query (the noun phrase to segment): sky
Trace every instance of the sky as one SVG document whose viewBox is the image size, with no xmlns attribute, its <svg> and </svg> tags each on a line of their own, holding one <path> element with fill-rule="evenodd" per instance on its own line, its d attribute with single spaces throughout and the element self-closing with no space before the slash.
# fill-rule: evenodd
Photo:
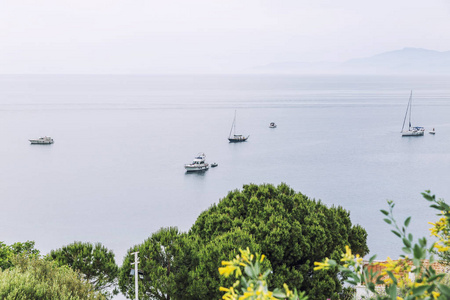
<svg viewBox="0 0 450 300">
<path fill-rule="evenodd" d="M 0 0 L 0 74 L 199 74 L 242 73 L 251 72 L 252 68 L 278 62 L 311 62 L 326 61 L 341 62 L 354 58 L 367 57 L 380 53 L 410 47 L 424 48 L 440 51 L 450 51 L 450 0 L 379 0 L 375 1 L 343 0 L 157 0 Z"/>
</svg>

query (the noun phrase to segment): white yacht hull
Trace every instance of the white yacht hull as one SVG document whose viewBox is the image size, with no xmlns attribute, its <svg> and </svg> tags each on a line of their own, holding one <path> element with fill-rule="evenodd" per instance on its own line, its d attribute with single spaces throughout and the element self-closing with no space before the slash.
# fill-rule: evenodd
<svg viewBox="0 0 450 300">
<path fill-rule="evenodd" d="M 199 165 L 198 164 L 194 165 L 188 164 L 190 165 L 185 165 L 185 168 L 187 172 L 205 171 L 209 169 L 209 164 L 205 164 Z"/>
<path fill-rule="evenodd" d="M 53 140 L 29 140 L 31 144 L 52 144 L 53 142 Z"/>
<path fill-rule="evenodd" d="M 402 136 L 422 136 L 424 135 L 424 131 L 404 131 L 406 132 L 402 132 Z"/>
</svg>

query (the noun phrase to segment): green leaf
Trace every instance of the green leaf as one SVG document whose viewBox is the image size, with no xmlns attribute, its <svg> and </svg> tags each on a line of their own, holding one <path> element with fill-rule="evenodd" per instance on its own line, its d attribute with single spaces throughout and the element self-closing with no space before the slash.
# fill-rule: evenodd
<svg viewBox="0 0 450 300">
<path fill-rule="evenodd" d="M 244 271 L 247 276 L 251 278 L 255 278 L 253 271 L 253 267 L 252 269 L 251 267 L 247 265 L 244 269 Z"/>
<path fill-rule="evenodd" d="M 287 297 L 285 293 L 281 290 L 279 288 L 275 288 L 277 289 L 274 289 L 273 294 L 274 297 L 283 299 Z"/>
<path fill-rule="evenodd" d="M 394 285 L 389 286 L 389 288 L 386 288 L 386 292 L 390 295 L 391 299 L 397 299 L 397 288 L 396 284 Z"/>
<path fill-rule="evenodd" d="M 388 216 L 389 214 L 389 212 L 385 210 L 380 210 L 384 215 Z"/>
<path fill-rule="evenodd" d="M 440 274 L 438 275 L 434 275 L 430 276 L 427 280 L 427 282 L 432 282 L 436 280 L 437 279 L 441 278 L 443 276 L 438 276 L 442 274 Z"/>
<path fill-rule="evenodd" d="M 328 263 L 330 266 L 335 267 L 337 264 L 338 263 L 334 260 L 330 259 L 329 258 Z"/>
<path fill-rule="evenodd" d="M 407 248 L 410 248 L 411 247 L 411 243 L 408 239 L 404 238 L 402 240 L 404 244 Z"/>
<path fill-rule="evenodd" d="M 421 259 L 423 254 L 422 248 L 420 247 L 418 246 L 420 245 L 415 244 L 413 250 L 415 260 L 416 259 Z"/>
<path fill-rule="evenodd" d="M 420 239 L 419 238 L 419 243 L 421 247 L 425 248 L 427 243 L 427 241 L 425 237 L 424 237 Z"/>
<path fill-rule="evenodd" d="M 410 248 L 409 246 L 409 248 L 405 247 L 404 248 L 403 246 L 402 251 L 408 254 L 411 254 L 412 252 Z"/>
<path fill-rule="evenodd" d="M 409 227 L 408 226 L 411 220 L 411 216 L 409 217 L 405 220 L 404 225 L 405 227 Z"/>
<path fill-rule="evenodd" d="M 391 224 L 392 224 L 392 221 L 390 219 L 384 218 L 386 219 L 383 219 L 386 223 Z"/>
<path fill-rule="evenodd" d="M 425 191 L 425 193 L 422 193 L 422 195 L 426 200 L 432 202 L 430 201 L 434 201 L 434 198 L 430 195 L 430 191 Z"/>
<path fill-rule="evenodd" d="M 432 208 L 434 208 L 438 210 L 442 210 L 442 207 L 440 205 L 434 204 L 429 206 Z"/>
<path fill-rule="evenodd" d="M 438 284 L 438 287 L 439 289 L 445 296 L 450 297 L 450 287 L 447 286 L 442 284 Z"/>
<path fill-rule="evenodd" d="M 401 234 L 398 232 L 394 230 L 391 230 L 392 234 L 393 233 L 400 238 L 401 238 Z"/>
<path fill-rule="evenodd" d="M 431 285 L 421 285 L 423 286 L 419 286 L 412 289 L 413 297 L 416 297 L 424 294 L 425 290 L 426 292 L 430 286 Z"/>
<path fill-rule="evenodd" d="M 394 283 L 396 286 L 397 284 L 397 280 L 396 278 L 391 271 L 387 271 L 387 273 Z"/>
<path fill-rule="evenodd" d="M 413 236 L 410 232 L 410 234 L 408 234 L 408 239 L 411 243 L 413 240 Z"/>
</svg>

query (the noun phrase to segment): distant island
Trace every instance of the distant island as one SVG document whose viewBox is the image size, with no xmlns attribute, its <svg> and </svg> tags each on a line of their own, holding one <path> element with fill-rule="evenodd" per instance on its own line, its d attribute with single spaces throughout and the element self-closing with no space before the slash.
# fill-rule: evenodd
<svg viewBox="0 0 450 300">
<path fill-rule="evenodd" d="M 343 62 L 316 62 L 312 63 L 302 62 L 285 62 L 273 63 L 253 68 L 252 70 L 261 73 L 307 74 L 433 74 L 450 75 L 450 51 L 443 52 L 419 48 L 404 48 L 402 49 L 378 54 L 370 57 L 353 59 Z"/>
</svg>

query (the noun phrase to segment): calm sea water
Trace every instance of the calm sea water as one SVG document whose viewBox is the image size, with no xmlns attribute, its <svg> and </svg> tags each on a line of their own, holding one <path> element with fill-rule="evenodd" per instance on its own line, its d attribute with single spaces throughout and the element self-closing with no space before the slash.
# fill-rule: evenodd
<svg viewBox="0 0 450 300">
<path fill-rule="evenodd" d="M 35 240 L 37 248 L 44 253 L 75 241 L 100 242 L 115 251 L 119 265 L 128 248 L 143 241 L 161 227 L 176 226 L 183 231 L 188 230 L 200 213 L 226 195 L 228 191 L 241 188 L 246 183 L 285 183 L 312 198 L 320 199 L 328 205 L 339 205 L 350 211 L 352 222 L 366 227 L 371 254 L 377 253 L 380 259 L 398 256 L 401 245 L 383 222 L 379 209 L 386 208 L 386 199 L 395 200 L 398 220 L 413 215 L 411 228 L 420 234 L 428 236 L 428 221 L 435 220 L 434 213 L 419 194 L 427 189 L 450 202 L 450 81 L 448 77 L 250 76 L 0 76 L 0 134 L 2 138 L 0 150 L 0 240 L 10 244 L 18 241 Z M 400 132 L 410 91 L 413 90 L 413 124 L 436 129 L 436 135 L 402 139 Z M 201 174 L 186 174 L 182 165 L 191 161 L 198 152 L 206 153 L 208 161 L 220 163 L 218 167 Z M 251 135 L 247 143 L 230 144 L 227 140 L 235 110 L 237 114 L 237 131 Z M 45 135 L 53 137 L 56 143 L 46 146 L 29 144 L 28 139 Z M 276 122 L 279 128 L 269 129 L 269 122 Z"/>
</svg>

